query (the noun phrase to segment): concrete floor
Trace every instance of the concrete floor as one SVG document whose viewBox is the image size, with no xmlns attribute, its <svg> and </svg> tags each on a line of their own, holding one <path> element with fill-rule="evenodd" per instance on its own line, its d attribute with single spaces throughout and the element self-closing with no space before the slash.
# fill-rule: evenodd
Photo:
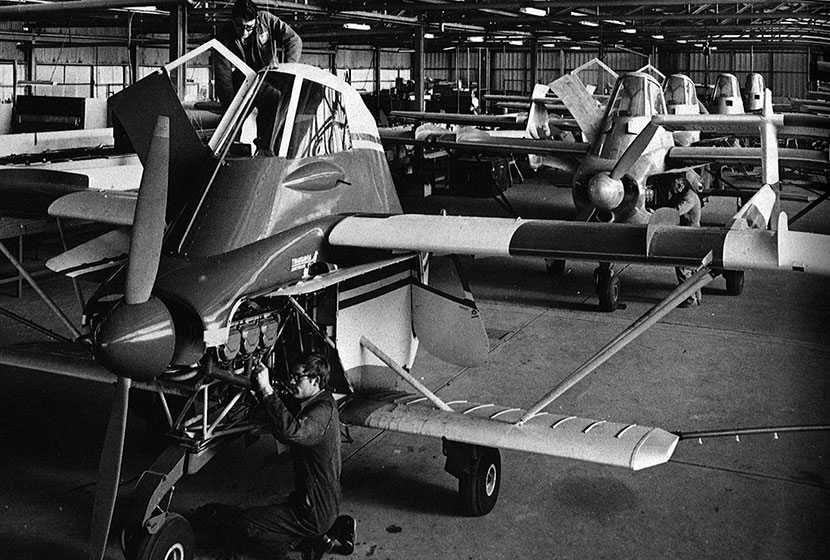
<svg viewBox="0 0 830 560">
<path fill-rule="evenodd" d="M 754 436 L 681 442 L 670 464 L 635 473 L 608 467 L 502 451 L 503 477 L 499 502 L 488 516 L 468 519 L 457 514 L 455 480 L 443 471 L 440 441 L 353 428 L 354 444 L 344 444 L 344 511 L 358 519 L 358 543 L 353 557 L 383 560 L 544 558 L 549 559 L 684 558 L 776 559 L 830 557 L 830 434 L 823 432 Z M 720 278 L 705 289 L 702 308 L 678 309 L 554 403 L 552 411 L 687 431 L 726 428 L 830 423 L 830 282 L 825 278 L 775 272 L 748 272 L 743 296 L 729 297 Z M 540 260 L 488 258 L 468 261 L 473 290 L 481 307 L 492 345 L 487 365 L 463 370 L 421 353 L 412 372 L 441 397 L 526 407 L 671 291 L 676 282 L 672 268 L 621 267 L 624 308 L 608 315 L 595 311 L 591 276 L 595 263 L 568 263 L 566 275 L 551 279 Z M 110 407 L 111 388 L 64 378 L 5 370 L 0 373 L 0 560 L 84 558 L 98 455 Z M 186 513 L 209 500 L 243 505 L 266 503 L 290 488 L 290 463 L 264 439 L 249 448 L 234 443 L 197 474 L 179 482 L 172 509 Z M 516 210 L 525 217 L 562 217 L 572 211 L 568 190 L 548 187 L 543 174 L 507 191 Z M 161 450 L 159 442 L 147 438 L 141 420 L 131 418 L 126 445 L 122 497 Z M 406 201 L 411 209 L 500 215 L 496 203 L 435 197 Z M 830 210 L 824 208 L 800 222 L 800 228 L 830 233 Z M 733 211 L 734 201 L 716 201 L 705 207 L 705 218 L 716 221 Z M 3 298 L 2 306 L 19 312 L 36 310 L 30 289 L 21 300 Z M 6 343 L 31 335 L 3 319 L 0 334 Z M 78 309 L 64 280 L 48 282 L 70 309 Z M 107 558 L 122 558 L 115 539 L 111 539 Z M 786 203 L 791 214 L 804 204 Z"/>
</svg>

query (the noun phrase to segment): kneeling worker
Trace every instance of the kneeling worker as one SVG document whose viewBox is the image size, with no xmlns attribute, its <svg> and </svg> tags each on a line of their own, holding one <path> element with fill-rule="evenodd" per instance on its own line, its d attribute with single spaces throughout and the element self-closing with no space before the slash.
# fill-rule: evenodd
<svg viewBox="0 0 830 560">
<path fill-rule="evenodd" d="M 680 217 L 680 226 L 700 227 L 702 206 L 697 192 L 689 186 L 685 178 L 681 175 L 674 178 L 673 182 L 670 186 L 669 199 L 667 206 L 676 209 Z M 702 302 L 702 292 L 698 290 L 678 306 L 680 307 L 699 306 Z M 679 283 L 683 283 L 694 274 L 695 269 L 690 268 L 676 267 L 676 275 Z"/>
<path fill-rule="evenodd" d="M 329 364 L 322 354 L 312 352 L 302 355 L 292 368 L 289 389 L 293 397 L 299 401 L 299 410 L 293 413 L 272 386 L 268 369 L 260 364 L 255 372 L 253 384 L 267 415 L 270 429 L 277 440 L 289 446 L 293 462 L 295 489 L 282 504 L 253 507 L 241 510 L 218 504 L 205 505 L 194 512 L 192 521 L 196 532 L 221 541 L 221 545 L 244 549 L 253 545 L 267 548 L 269 553 L 284 554 L 287 550 L 300 547 L 304 559 L 317 560 L 334 548 L 336 539 L 340 543 L 338 553 L 350 554 L 354 548 L 355 520 L 348 516 L 338 516 L 341 499 L 340 474 L 341 468 L 340 425 L 337 405 L 329 388 Z"/>
</svg>

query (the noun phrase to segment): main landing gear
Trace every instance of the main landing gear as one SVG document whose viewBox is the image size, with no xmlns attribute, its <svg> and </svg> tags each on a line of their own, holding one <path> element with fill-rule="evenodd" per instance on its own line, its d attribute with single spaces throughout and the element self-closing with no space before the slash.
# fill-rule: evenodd
<svg viewBox="0 0 830 560">
<path fill-rule="evenodd" d="M 620 279 L 615 273 L 611 264 L 603 262 L 594 271 L 594 278 L 595 288 L 599 301 L 599 310 L 606 312 L 613 312 L 619 307 L 620 299 Z M 547 273 L 554 278 L 560 276 L 565 273 L 566 261 L 561 259 L 545 259 Z"/>
<path fill-rule="evenodd" d="M 445 466 L 445 470 L 458 479 L 459 494 L 462 510 L 466 515 L 475 517 L 485 515 L 491 511 L 497 502 L 501 479 L 501 471 L 500 454 L 498 449 L 463 443 L 454 442 L 443 439 L 443 452 L 447 459 Z"/>
<path fill-rule="evenodd" d="M 721 273 L 726 282 L 727 295 L 736 296 L 741 295 L 744 287 L 744 271 L 723 270 Z"/>
<path fill-rule="evenodd" d="M 121 534 L 121 544 L 126 560 L 192 560 L 194 547 L 194 534 L 189 522 L 181 515 L 168 511 L 174 485 L 184 475 L 188 456 L 188 451 L 179 446 L 172 446 L 163 453 L 149 470 L 145 471 L 130 497 Z"/>
<path fill-rule="evenodd" d="M 611 263 L 600 263 L 600 266 L 594 270 L 594 279 L 596 292 L 599 299 L 599 310 L 606 312 L 612 312 L 616 310 L 619 305 L 620 291 L 620 280 L 613 270 Z"/>
</svg>

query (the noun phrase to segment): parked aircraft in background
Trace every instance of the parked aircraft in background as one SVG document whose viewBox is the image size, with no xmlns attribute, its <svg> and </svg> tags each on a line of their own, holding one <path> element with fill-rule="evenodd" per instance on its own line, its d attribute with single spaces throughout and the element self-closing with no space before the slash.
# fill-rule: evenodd
<svg viewBox="0 0 830 560">
<path fill-rule="evenodd" d="M 747 75 L 743 92 L 745 111 L 752 113 L 756 113 L 763 110 L 764 98 L 764 94 L 766 89 L 764 80 L 762 75 L 758 73 L 751 73 Z"/>
<path fill-rule="evenodd" d="M 667 114 L 674 114 L 697 115 L 708 112 L 698 99 L 694 82 L 687 76 L 683 74 L 672 74 L 666 79 L 663 87 L 667 108 Z M 675 146 L 688 146 L 700 140 L 700 131 L 675 131 L 673 134 Z"/>
<path fill-rule="evenodd" d="M 830 237 L 788 231 L 786 216 L 772 216 L 776 196 L 769 188 L 761 190 L 726 228 L 681 228 L 673 211 L 657 212 L 649 224 L 607 224 L 401 214 L 376 125 L 357 92 L 342 80 L 318 68 L 292 63 L 255 74 L 214 40 L 114 96 L 111 107 L 145 166 L 135 207 L 112 206 L 104 193 L 89 191 L 58 200 L 49 212 L 60 217 L 74 217 L 83 207 L 86 219 L 132 225 L 128 263 L 102 284 L 86 304 L 81 330 L 59 313 L 72 338 L 46 345 L 0 348 L 0 364 L 116 384 L 116 393 L 102 453 L 93 514 L 90 559 L 104 556 L 120 477 L 130 389 L 150 390 L 161 397 L 173 444 L 140 478 L 126 506 L 120 540 L 128 558 L 165 558 L 188 553 L 193 538 L 187 521 L 171 510 L 173 488 L 181 477 L 199 471 L 226 441 L 264 430 L 248 382 L 252 366 L 261 361 L 282 376 L 290 358 L 301 349 L 316 348 L 328 354 L 345 423 L 444 439 L 447 470 L 459 479 L 459 491 L 468 514 L 485 515 L 496 503 L 502 474 L 498 447 L 639 469 L 664 463 L 672 454 L 679 437 L 662 429 L 544 412 L 545 407 L 713 277 L 717 269 L 774 268 L 830 274 Z M 452 253 L 619 261 L 700 267 L 696 275 L 526 410 L 489 404 L 445 403 L 408 374 L 420 345 L 444 361 L 471 366 L 481 362 L 489 346 L 479 310 L 456 273 L 438 268 L 435 255 Z M 214 47 L 243 73 L 246 79 L 207 145 L 199 139 L 176 97 L 168 72 Z M 251 143 L 239 135 L 255 114 L 269 116 Z M 85 259 L 105 258 L 89 250 Z"/>
<path fill-rule="evenodd" d="M 746 113 L 742 96 L 737 77 L 735 75 L 727 73 L 722 73 L 717 76 L 711 98 L 708 102 L 708 112 L 714 114 L 733 115 Z"/>
</svg>

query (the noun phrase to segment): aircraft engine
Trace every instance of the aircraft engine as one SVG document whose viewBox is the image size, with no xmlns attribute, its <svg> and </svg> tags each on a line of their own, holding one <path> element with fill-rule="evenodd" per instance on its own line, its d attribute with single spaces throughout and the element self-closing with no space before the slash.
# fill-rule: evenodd
<svg viewBox="0 0 830 560">
<path fill-rule="evenodd" d="M 588 186 L 588 192 L 590 201 L 599 211 L 612 211 L 616 209 L 624 199 L 624 187 L 622 181 L 611 177 L 609 173 L 605 172 L 601 172 L 591 179 Z"/>
<path fill-rule="evenodd" d="M 172 317 L 166 306 L 157 298 L 152 297 L 145 302 L 137 304 L 128 304 L 122 299 L 108 312 L 93 331 L 93 349 L 96 357 L 105 368 L 120 376 L 137 380 L 145 381 L 154 379 L 163 373 L 172 360 L 176 344 L 175 330 Z"/>
</svg>

